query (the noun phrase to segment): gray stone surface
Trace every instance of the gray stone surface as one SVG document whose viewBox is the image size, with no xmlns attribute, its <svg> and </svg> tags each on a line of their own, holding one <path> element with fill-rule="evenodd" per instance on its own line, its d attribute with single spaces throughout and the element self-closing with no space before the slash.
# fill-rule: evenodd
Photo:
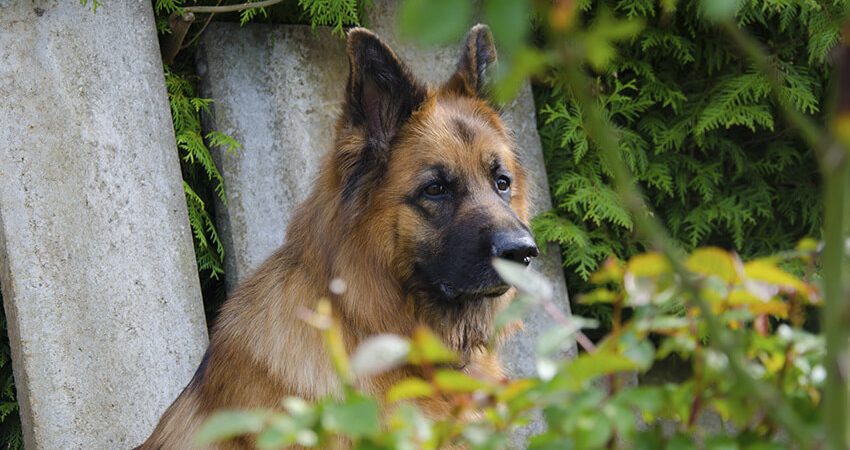
<svg viewBox="0 0 850 450">
<path fill-rule="evenodd" d="M 214 100 L 212 108 L 214 121 L 209 121 L 206 127 L 230 134 L 243 144 L 243 151 L 231 155 L 214 148 L 214 155 L 226 182 L 227 208 L 220 208 L 216 218 L 227 256 L 225 263 L 228 292 L 283 243 L 286 228 L 293 210 L 309 193 L 322 156 L 332 147 L 335 121 L 340 109 L 348 72 L 344 41 L 331 35 L 327 29 L 312 30 L 306 26 L 240 25 L 227 23 L 212 23 L 204 35 L 198 54 L 198 73 L 203 77 L 202 92 Z"/>
<path fill-rule="evenodd" d="M 150 0 L 106 2 L 95 12 L 76 1 L 0 1 L 0 203 L 0 275 L 27 449 L 117 449 L 137 446 L 150 432 L 161 414 L 190 378 L 203 353 L 207 338 L 201 299 Z"/>
<path fill-rule="evenodd" d="M 211 24 L 204 37 L 198 67 L 205 80 L 205 95 L 214 99 L 215 128 L 232 134 L 245 145 L 240 155 L 217 155 L 227 184 L 228 206 L 220 225 L 227 248 L 228 284 L 231 288 L 283 242 L 285 226 L 293 209 L 307 194 L 321 156 L 330 149 L 334 122 L 341 102 L 347 75 L 347 62 L 343 41 L 324 30 L 314 33 L 306 27 L 251 25 L 241 28 L 234 24 Z M 455 68 L 461 45 L 435 50 L 423 50 L 397 39 L 394 29 L 395 2 L 376 0 L 366 12 L 368 25 L 386 41 L 420 79 L 436 84 L 446 80 Z M 504 118 L 512 129 L 523 160 L 535 184 L 532 199 L 533 214 L 552 208 L 539 137 L 536 130 L 535 110 L 530 86 L 526 83 L 517 99 L 505 109 Z M 504 364 L 513 375 L 531 375 L 535 369 L 535 337 L 557 324 L 541 308 L 527 317 L 525 330 L 514 336 L 502 349 Z M 555 246 L 533 263 L 533 268 L 549 277 L 555 284 L 559 306 L 568 314 L 569 304 L 558 250 Z M 566 350 L 567 355 L 575 354 L 574 346 Z"/>
</svg>

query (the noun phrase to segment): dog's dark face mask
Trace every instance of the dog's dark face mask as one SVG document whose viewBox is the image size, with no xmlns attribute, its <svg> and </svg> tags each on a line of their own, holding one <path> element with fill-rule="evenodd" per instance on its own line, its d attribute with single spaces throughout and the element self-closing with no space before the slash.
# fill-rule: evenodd
<svg viewBox="0 0 850 450">
<path fill-rule="evenodd" d="M 492 267 L 492 258 L 502 258 L 526 264 L 539 253 L 528 228 L 527 193 L 525 174 L 517 159 L 512 142 L 497 111 L 486 98 L 485 70 L 495 61 L 495 50 L 489 29 L 477 25 L 469 32 L 456 71 L 447 82 L 437 89 L 429 89 L 415 79 L 391 50 L 373 34 L 364 30 L 356 30 L 349 35 L 349 53 L 351 69 L 347 92 L 345 126 L 357 131 L 363 140 L 356 150 L 338 153 L 337 158 L 341 173 L 343 202 L 353 218 L 367 210 L 371 220 L 392 221 L 391 227 L 382 226 L 375 229 L 394 229 L 394 235 L 386 238 L 393 242 L 393 269 L 403 289 L 435 307 L 447 307 L 491 301 L 509 296 L 509 289 Z"/>
</svg>

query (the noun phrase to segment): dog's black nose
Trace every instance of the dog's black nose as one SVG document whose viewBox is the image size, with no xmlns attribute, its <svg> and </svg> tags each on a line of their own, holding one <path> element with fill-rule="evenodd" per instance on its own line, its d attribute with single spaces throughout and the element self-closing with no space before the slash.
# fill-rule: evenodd
<svg viewBox="0 0 850 450">
<path fill-rule="evenodd" d="M 539 252 L 534 240 L 530 234 L 524 231 L 504 232 L 495 233 L 492 240 L 491 252 L 492 256 L 528 265 L 532 257 L 538 256 Z"/>
</svg>

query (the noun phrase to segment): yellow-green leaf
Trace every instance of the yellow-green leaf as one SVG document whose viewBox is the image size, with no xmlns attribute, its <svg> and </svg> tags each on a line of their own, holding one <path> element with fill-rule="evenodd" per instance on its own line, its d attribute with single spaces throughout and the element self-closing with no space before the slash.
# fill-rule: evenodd
<svg viewBox="0 0 850 450">
<path fill-rule="evenodd" d="M 616 283 L 621 283 L 624 273 L 623 263 L 614 257 L 608 257 L 599 269 L 590 276 L 590 282 L 595 284 Z"/>
<path fill-rule="evenodd" d="M 816 250 L 818 246 L 818 241 L 809 237 L 807 237 L 800 240 L 795 248 L 800 251 L 811 252 Z"/>
<path fill-rule="evenodd" d="M 356 395 L 342 404 L 330 404 L 325 407 L 322 417 L 322 425 L 328 430 L 354 437 L 374 436 L 381 432 L 379 407 L 376 400 L 364 396 Z"/>
<path fill-rule="evenodd" d="M 410 399 L 427 397 L 432 395 L 434 391 L 434 387 L 422 379 L 410 377 L 412 378 L 407 378 L 395 384 L 387 393 L 387 400 L 392 403 L 403 400 Z"/>
<path fill-rule="evenodd" d="M 485 383 L 466 374 L 455 370 L 442 370 L 435 372 L 434 381 L 438 388 L 444 391 L 453 392 L 472 392 L 484 389 L 488 387 Z"/>
<path fill-rule="evenodd" d="M 497 396 L 500 401 L 507 402 L 535 387 L 536 383 L 534 379 L 520 379 L 513 381 L 504 388 L 498 392 Z"/>
<path fill-rule="evenodd" d="M 414 331 L 409 356 L 409 361 L 417 365 L 455 362 L 459 360 L 456 354 L 445 346 L 441 340 L 429 330 L 424 327 L 419 327 Z"/>
<path fill-rule="evenodd" d="M 808 296 L 812 293 L 812 288 L 794 276 L 784 271 L 768 260 L 762 259 L 749 262 L 744 265 L 744 272 L 748 278 L 764 282 Z"/>
<path fill-rule="evenodd" d="M 637 255 L 631 258 L 627 264 L 626 271 L 637 277 L 656 277 L 670 272 L 671 268 L 670 264 L 662 254 L 655 252 L 651 252 Z"/>
<path fill-rule="evenodd" d="M 704 275 L 710 276 L 714 276 L 729 284 L 736 283 L 738 276 L 734 259 L 730 253 L 722 249 L 715 247 L 696 249 L 688 258 L 686 262 L 686 267 L 693 272 Z"/>
<path fill-rule="evenodd" d="M 582 389 L 586 383 L 602 376 L 620 372 L 638 370 L 638 364 L 625 356 L 608 351 L 602 351 L 598 350 L 597 352 L 581 354 L 567 365 L 566 369 L 557 377 L 556 384 L 567 390 L 575 390 Z"/>
<path fill-rule="evenodd" d="M 755 315 L 765 314 L 777 317 L 785 320 L 788 317 L 789 305 L 779 300 L 768 300 L 770 301 L 754 303 L 749 305 L 748 306 L 749 311 Z"/>
<path fill-rule="evenodd" d="M 615 293 L 607 289 L 603 288 L 597 288 L 579 297 L 579 303 L 583 304 L 606 303 L 613 303 L 616 301 L 617 297 Z"/>
<path fill-rule="evenodd" d="M 733 306 L 744 305 L 760 302 L 766 301 L 765 300 L 757 296 L 748 289 L 735 289 L 730 292 L 728 299 L 728 303 Z"/>
<path fill-rule="evenodd" d="M 492 262 L 493 267 L 503 280 L 507 283 L 516 287 L 519 291 L 531 295 L 535 300 L 548 299 L 552 299 L 553 291 L 552 283 L 542 275 L 533 271 L 521 264 L 506 260 L 496 258 Z"/>
<path fill-rule="evenodd" d="M 255 434 L 261 431 L 271 413 L 265 410 L 247 411 L 230 411 L 227 410 L 214 413 L 210 418 L 203 423 L 195 437 L 195 442 L 201 446 L 205 446 L 215 442 L 223 441 L 247 434 Z"/>
</svg>

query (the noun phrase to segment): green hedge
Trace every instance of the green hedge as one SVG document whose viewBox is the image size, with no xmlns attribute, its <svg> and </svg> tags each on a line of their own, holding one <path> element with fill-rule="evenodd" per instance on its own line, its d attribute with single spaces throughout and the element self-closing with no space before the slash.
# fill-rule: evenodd
<svg viewBox="0 0 850 450">
<path fill-rule="evenodd" d="M 7 449 L 22 449 L 23 445 L 21 425 L 12 370 L 11 356 L 7 328 L 7 323 L 4 309 L 0 309 L 0 448 Z M 2 305 L 3 297 L 0 291 L 0 305 Z"/>
<path fill-rule="evenodd" d="M 745 60 L 732 42 L 704 20 L 696 2 L 673 2 L 675 10 L 665 10 L 661 1 L 620 1 L 582 2 L 582 21 L 593 22 L 610 15 L 642 21 L 644 28 L 634 37 L 618 44 L 618 56 L 604 71 L 594 74 L 594 83 L 587 88 L 597 93 L 611 121 L 619 127 L 622 150 L 650 205 L 686 251 L 702 245 L 718 245 L 750 257 L 792 247 L 803 236 L 820 236 L 821 208 L 818 198 L 820 181 L 814 156 L 781 116 L 766 77 Z M 584 129 L 582 112 L 570 94 L 552 78 L 537 84 L 538 120 L 555 209 L 534 221 L 537 238 L 561 243 L 569 288 L 573 293 L 585 291 L 589 274 L 611 253 L 625 259 L 645 247 L 633 234 L 633 219 L 619 203 L 611 183 L 611 171 Z M 808 115 L 822 116 L 829 71 L 828 52 L 840 38 L 834 18 L 842 16 L 844 2 L 746 1 L 737 15 L 738 24 L 768 46 L 784 82 L 781 99 Z"/>
</svg>

